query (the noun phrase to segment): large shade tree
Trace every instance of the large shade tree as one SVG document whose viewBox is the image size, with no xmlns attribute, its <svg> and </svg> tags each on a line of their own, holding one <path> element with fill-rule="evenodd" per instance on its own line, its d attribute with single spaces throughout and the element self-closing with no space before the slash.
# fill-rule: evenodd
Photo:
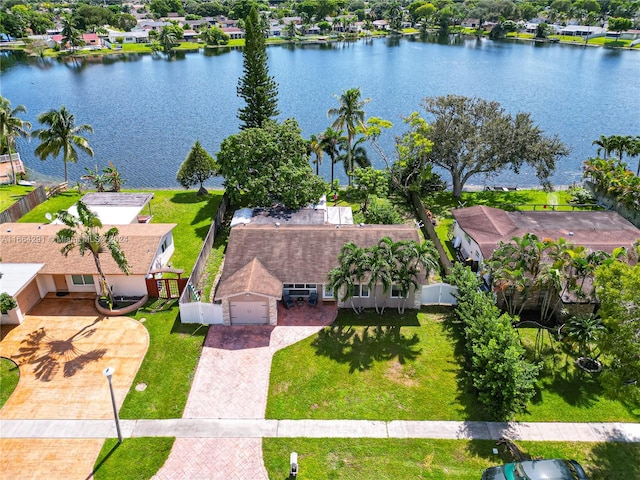
<svg viewBox="0 0 640 480">
<path fill-rule="evenodd" d="M 325 189 L 325 183 L 314 172 L 309 162 L 308 143 L 301 135 L 300 127 L 294 119 L 287 119 L 282 124 L 271 121 L 266 122 L 262 128 L 248 128 L 223 140 L 217 157 L 218 171 L 225 179 L 224 183 L 232 201 L 239 201 L 241 197 L 252 206 L 269 206 L 275 203 L 280 203 L 289 208 L 297 209 L 318 201 Z"/>
<path fill-rule="evenodd" d="M 269 74 L 265 38 L 262 30 L 259 16 L 256 8 L 252 7 L 245 23 L 245 46 L 243 52 L 243 75 L 239 80 L 237 88 L 237 94 L 247 104 L 239 110 L 238 117 L 241 122 L 241 129 L 245 129 L 264 126 L 265 122 L 279 114 L 277 102 L 278 88 L 277 83 Z"/>
<path fill-rule="evenodd" d="M 537 177 L 543 185 L 548 186 L 550 176 L 555 172 L 557 159 L 569 153 L 568 148 L 555 136 L 548 138 L 526 113 L 509 114 L 505 112 L 498 102 L 455 95 L 425 98 L 422 104 L 424 110 L 433 118 L 426 137 L 433 142 L 428 158 L 432 164 L 450 172 L 454 197 L 459 198 L 467 181 L 475 175 L 482 174 L 490 176 L 497 174 L 507 168 L 518 174 L 525 164 L 534 169 Z"/>
<path fill-rule="evenodd" d="M 66 226 L 55 234 L 55 243 L 64 244 L 60 252 L 66 257 L 76 248 L 83 257 L 86 253 L 92 256 L 100 279 L 101 295 L 109 299 L 110 305 L 114 305 L 114 297 L 101 264 L 100 255 L 104 253 L 109 252 L 119 269 L 127 275 L 130 273 L 130 266 L 122 249 L 119 242 L 119 231 L 115 226 L 105 232 L 102 223 L 97 215 L 88 208 L 81 200 L 76 203 L 78 216 L 73 215 L 64 210 L 57 212 L 56 217 Z"/>
<path fill-rule="evenodd" d="M 41 142 L 39 146 L 35 148 L 35 153 L 42 161 L 46 160 L 49 156 L 58 157 L 62 152 L 62 157 L 64 164 L 64 174 L 65 182 L 68 182 L 68 175 L 67 162 L 75 163 L 78 159 L 78 153 L 77 148 L 92 157 L 94 153 L 87 139 L 80 135 L 80 133 L 87 132 L 93 133 L 93 128 L 87 124 L 76 125 L 74 115 L 68 111 L 64 105 L 58 110 L 53 109 L 38 116 L 39 123 L 48 127 L 35 131 L 34 134 Z"/>
<path fill-rule="evenodd" d="M 346 130 L 347 141 L 346 152 L 346 164 L 345 168 L 349 177 L 349 184 L 351 184 L 351 178 L 350 174 L 353 170 L 353 153 L 354 140 L 359 129 L 366 131 L 364 106 L 371 100 L 369 98 L 361 99 L 361 92 L 359 88 L 352 88 L 345 91 L 339 96 L 335 96 L 339 103 L 338 107 L 329 109 L 328 114 L 329 117 L 336 117 L 331 126 L 334 130 L 341 131 Z"/>
<path fill-rule="evenodd" d="M 15 147 L 15 140 L 19 137 L 28 137 L 31 126 L 30 122 L 22 120 L 17 114 L 26 113 L 26 109 L 22 104 L 12 109 L 10 101 L 0 95 L 0 147 L 9 154 L 12 176 L 14 184 L 18 183 L 13 160 L 11 156 L 13 152 L 12 147 Z"/>
</svg>

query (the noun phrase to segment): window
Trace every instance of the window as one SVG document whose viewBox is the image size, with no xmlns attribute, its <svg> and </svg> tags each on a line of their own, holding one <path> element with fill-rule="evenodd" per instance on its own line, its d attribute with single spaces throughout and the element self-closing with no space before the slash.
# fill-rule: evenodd
<svg viewBox="0 0 640 480">
<path fill-rule="evenodd" d="M 354 293 L 353 297 L 367 298 L 371 295 L 369 293 L 369 289 L 368 285 L 364 284 L 358 284 L 354 285 Z"/>
<path fill-rule="evenodd" d="M 73 285 L 94 285 L 94 280 L 92 275 L 71 275 Z"/>
<path fill-rule="evenodd" d="M 299 289 L 303 289 L 305 288 L 305 284 L 294 284 L 295 288 Z"/>
<path fill-rule="evenodd" d="M 294 288 L 294 285 L 290 283 L 285 283 L 284 285 L 283 283 L 283 288 L 289 289 L 290 288 Z"/>
<path fill-rule="evenodd" d="M 391 295 L 390 293 L 391 298 L 403 298 L 401 294 L 399 286 L 395 285 L 392 285 L 391 290 Z"/>
<path fill-rule="evenodd" d="M 332 289 L 330 289 L 328 285 L 324 285 L 323 292 L 323 298 L 328 299 L 333 299 L 334 297 L 334 293 Z"/>
</svg>

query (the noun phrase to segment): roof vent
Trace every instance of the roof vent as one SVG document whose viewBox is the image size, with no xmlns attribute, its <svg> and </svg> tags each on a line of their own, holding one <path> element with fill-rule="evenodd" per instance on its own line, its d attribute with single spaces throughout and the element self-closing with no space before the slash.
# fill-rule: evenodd
<svg viewBox="0 0 640 480">
<path fill-rule="evenodd" d="M 340 226 L 338 223 L 336 226 L 336 229 L 339 229 L 340 227 Z"/>
<path fill-rule="evenodd" d="M 361 227 L 364 227 L 365 224 L 363 223 L 359 223 L 360 228 Z"/>
<path fill-rule="evenodd" d="M 275 222 L 275 226 L 277 229 L 280 225 L 280 222 Z"/>
<path fill-rule="evenodd" d="M 7 232 L 11 233 L 9 232 L 12 232 L 12 229 L 10 228 L 8 228 L 7 231 Z"/>
<path fill-rule="evenodd" d="M 572 231 L 570 231 L 568 232 L 569 236 L 573 236 L 574 234 L 574 232 Z"/>
</svg>

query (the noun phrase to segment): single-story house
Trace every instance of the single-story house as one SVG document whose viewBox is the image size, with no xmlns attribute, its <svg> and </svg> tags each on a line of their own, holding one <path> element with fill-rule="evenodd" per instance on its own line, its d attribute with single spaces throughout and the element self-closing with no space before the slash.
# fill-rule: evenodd
<svg viewBox="0 0 640 480">
<path fill-rule="evenodd" d="M 480 28 L 481 24 L 481 23 L 480 19 L 474 18 L 466 18 L 468 19 L 464 19 L 461 23 L 461 26 L 467 28 L 471 28 L 476 29 Z"/>
<path fill-rule="evenodd" d="M 561 28 L 558 33 L 562 35 L 571 36 L 580 36 L 582 37 L 591 35 L 602 34 L 606 32 L 604 28 L 596 26 L 572 25 L 568 25 Z"/>
<path fill-rule="evenodd" d="M 120 39 L 122 39 L 122 43 L 126 44 L 145 43 L 149 43 L 149 32 L 146 30 L 136 30 L 125 32 L 109 30 L 108 37 L 108 41 L 113 44 L 118 43 Z"/>
<path fill-rule="evenodd" d="M 2 260 L 0 271 L 4 273 L 8 271 L 12 274 L 7 280 L 3 277 L 2 282 L 12 280 L 11 290 L 15 293 L 19 309 L 22 314 L 26 313 L 42 298 L 49 293 L 83 292 L 100 294 L 99 277 L 92 255 L 88 254 L 81 256 L 77 249 L 72 250 L 66 258 L 60 251 L 63 245 L 54 242 L 55 235 L 64 226 L 58 224 L 15 223 L 3 223 L 0 229 L 0 240 Z M 100 256 L 102 266 L 115 296 L 141 296 L 147 293 L 146 279 L 150 272 L 166 266 L 175 248 L 172 233 L 175 224 L 146 224 L 133 223 L 125 225 L 117 225 L 119 232 L 119 242 L 130 265 L 130 275 L 125 275 L 107 252 Z M 105 225 L 104 230 L 110 229 L 112 225 Z"/>
<path fill-rule="evenodd" d="M 81 35 L 81 39 L 84 43 L 84 48 L 88 47 L 101 48 L 102 46 L 102 42 L 99 37 L 96 33 L 84 33 Z M 63 40 L 64 36 L 60 34 L 56 34 L 51 36 L 47 42 L 48 47 L 52 49 L 55 45 L 59 45 L 62 48 L 69 48 L 69 45 L 62 45 Z"/>
<path fill-rule="evenodd" d="M 241 39 L 245 37 L 245 31 L 239 28 L 235 27 L 224 27 L 220 29 L 229 36 L 232 40 L 236 39 Z"/>
<path fill-rule="evenodd" d="M 98 216 L 103 224 L 116 225 L 123 225 L 133 223 L 149 223 L 152 218 L 150 203 L 154 195 L 153 193 L 106 192 L 91 192 L 84 195 L 81 200 L 89 209 Z M 77 216 L 77 208 L 74 203 L 67 211 L 73 215 Z M 54 223 L 62 223 L 55 219 Z M 146 208 L 147 213 L 143 213 Z"/>
<path fill-rule="evenodd" d="M 277 324 L 277 303 L 285 294 L 297 299 L 305 299 L 316 293 L 321 302 L 338 302 L 338 306 L 345 306 L 327 285 L 329 272 L 338 265 L 338 257 L 344 244 L 352 242 L 361 247 L 371 247 L 386 235 L 394 241 L 407 240 L 420 241 L 417 228 L 407 225 L 363 225 L 301 224 L 281 222 L 275 218 L 273 223 L 242 223 L 233 227 L 230 233 L 222 275 L 213 300 L 222 303 L 223 319 L 225 324 Z M 405 300 L 399 297 L 398 289 L 393 287 L 385 296 L 381 285 L 376 293 L 379 304 L 385 301 L 387 306 L 394 307 Z M 356 286 L 356 299 L 361 307 L 374 307 L 373 295 L 366 284 Z M 420 303 L 420 295 L 412 292 L 406 300 L 406 306 L 411 308 Z"/>
</svg>

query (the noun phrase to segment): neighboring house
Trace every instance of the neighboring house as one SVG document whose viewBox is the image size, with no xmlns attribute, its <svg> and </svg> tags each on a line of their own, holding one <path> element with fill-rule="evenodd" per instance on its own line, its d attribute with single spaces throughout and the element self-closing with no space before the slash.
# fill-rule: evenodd
<svg viewBox="0 0 640 480">
<path fill-rule="evenodd" d="M 25 169 L 19 153 L 12 153 L 10 158 L 9 154 L 0 155 L 0 184 L 5 184 L 13 182 L 13 171 L 17 175 L 25 173 Z M 12 167 L 12 162 L 13 164 L 13 170 Z"/>
<path fill-rule="evenodd" d="M 147 31 L 151 30 L 160 31 L 163 27 L 172 25 L 172 23 L 167 21 L 157 21 L 147 20 L 143 20 L 138 22 L 138 27 L 143 29 Z"/>
<path fill-rule="evenodd" d="M 2 259 L 0 269 L 7 277 L 2 279 L 3 289 L 6 282 L 11 281 L 11 291 L 15 292 L 20 314 L 18 321 L 41 299 L 49 293 L 63 295 L 67 292 L 85 292 L 98 295 L 100 292 L 98 272 L 92 256 L 88 254 L 81 256 L 77 249 L 72 250 L 66 258 L 60 251 L 63 245 L 54 242 L 55 235 L 64 226 L 59 224 L 5 223 L 0 228 L 0 240 Z M 151 272 L 163 267 L 167 264 L 174 250 L 172 231 L 176 224 L 133 224 L 117 225 L 119 232 L 119 242 L 130 265 L 130 275 L 125 275 L 118 267 L 107 251 L 100 258 L 103 270 L 116 296 L 141 296 L 147 294 L 146 280 Z M 111 226 L 105 225 L 106 231 Z"/>
<path fill-rule="evenodd" d="M 390 29 L 388 21 L 384 20 L 374 20 L 372 23 L 375 29 L 376 30 L 385 31 Z"/>
<path fill-rule="evenodd" d="M 150 203 L 154 195 L 153 193 L 98 192 L 92 192 L 84 195 L 81 200 L 93 212 L 98 216 L 103 224 L 108 225 L 122 225 L 134 223 L 149 223 L 152 218 Z M 77 216 L 77 208 L 74 203 L 67 211 L 70 213 Z M 56 220 L 52 223 L 62 223 Z M 146 207 L 146 213 L 143 213 Z"/>
<path fill-rule="evenodd" d="M 198 35 L 198 33 L 196 31 L 192 30 L 184 30 L 183 33 L 183 39 L 186 41 L 194 41 Z"/>
<path fill-rule="evenodd" d="M 640 230 L 614 211 L 523 211 L 509 212 L 496 208 L 484 206 L 476 206 L 452 210 L 455 221 L 452 241 L 460 261 L 466 261 L 476 267 L 491 256 L 500 241 L 507 243 L 514 237 L 522 237 L 527 233 L 535 234 L 540 239 L 548 238 L 554 240 L 562 238 L 576 245 L 581 245 L 593 251 L 599 250 L 610 253 L 617 247 L 629 247 L 640 238 Z"/>
<path fill-rule="evenodd" d="M 417 229 L 407 225 L 333 225 L 320 220 L 309 223 L 308 219 L 314 219 L 314 209 L 303 209 L 299 213 L 307 218 L 301 221 L 285 216 L 264 214 L 260 221 L 265 223 L 239 223 L 231 229 L 226 252 L 223 272 L 214 297 L 215 301 L 222 303 L 223 318 L 224 324 L 277 324 L 277 303 L 285 293 L 296 299 L 306 299 L 315 292 L 322 302 L 338 302 L 338 306 L 350 306 L 351 299 L 343 304 L 335 293 L 327 287 L 329 271 L 338 266 L 338 257 L 344 244 L 352 242 L 361 247 L 371 247 L 386 235 L 394 241 L 407 240 L 421 241 Z M 393 307 L 404 301 L 398 294 L 398 290 L 394 287 L 384 295 L 382 291 L 382 286 L 378 286 L 377 295 L 378 303 Z M 364 285 L 357 285 L 355 300 L 360 307 L 374 307 L 373 293 Z M 406 300 L 406 306 L 413 309 L 420 300 L 420 293 L 412 292 Z M 319 218 L 325 217 L 322 212 L 318 212 Z"/>
<path fill-rule="evenodd" d="M 135 30 L 127 32 L 123 32 L 119 31 L 109 30 L 108 37 L 108 41 L 113 44 L 118 43 L 121 38 L 123 43 L 127 44 L 144 43 L 149 43 L 149 32 L 146 30 Z"/>
<path fill-rule="evenodd" d="M 467 18 L 461 22 L 461 26 L 465 28 L 471 28 L 476 29 L 480 28 L 481 24 L 481 23 L 480 19 L 474 18 Z"/>
<path fill-rule="evenodd" d="M 561 35 L 572 36 L 581 36 L 581 37 L 593 35 L 598 35 L 606 33 L 606 31 L 603 27 L 596 26 L 572 25 L 568 25 L 562 28 L 557 32 Z"/>
<path fill-rule="evenodd" d="M 225 33 L 229 35 L 230 39 L 241 39 L 245 37 L 245 31 L 239 28 L 235 27 L 224 27 L 220 29 Z"/>
<path fill-rule="evenodd" d="M 91 47 L 94 48 L 102 48 L 102 41 L 96 33 L 85 33 L 81 35 L 81 38 L 84 43 L 83 48 Z M 49 48 L 54 48 L 55 45 L 58 45 L 62 48 L 70 48 L 70 44 L 64 45 L 62 44 L 64 36 L 60 34 L 55 34 L 48 39 L 47 44 Z"/>
</svg>

